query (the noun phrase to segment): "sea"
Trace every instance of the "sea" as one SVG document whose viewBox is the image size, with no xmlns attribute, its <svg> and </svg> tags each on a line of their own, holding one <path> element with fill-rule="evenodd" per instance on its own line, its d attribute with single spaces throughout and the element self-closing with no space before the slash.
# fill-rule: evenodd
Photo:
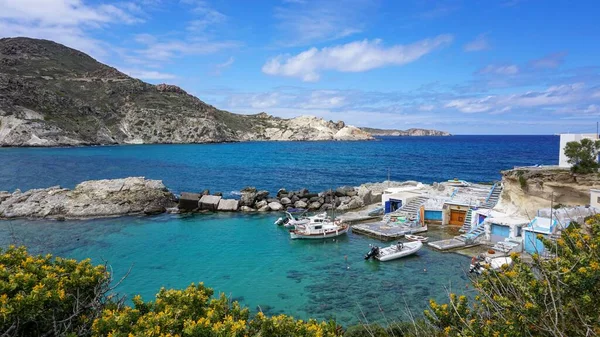
<svg viewBox="0 0 600 337">
<path fill-rule="evenodd" d="M 290 239 L 287 231 L 273 224 L 280 214 L 212 214 L 135 216 L 83 221 L 0 221 L 0 248 L 11 244 L 26 245 L 32 253 L 48 253 L 76 259 L 91 258 L 93 262 L 109 265 L 115 280 L 126 277 L 114 290 L 130 299 L 135 293 L 150 301 L 160 288 L 183 288 L 193 282 L 200 282 L 248 306 L 253 312 L 262 311 L 268 314 L 287 314 L 299 318 L 334 319 L 344 327 L 363 322 L 385 322 L 421 315 L 431 299 L 445 301 L 448 292 L 471 294 L 470 280 L 467 272 L 470 258 L 456 253 L 441 253 L 426 246 L 414 256 L 390 262 L 366 261 L 362 258 L 372 244 L 383 246 L 388 244 L 353 233 L 334 239 L 312 242 Z M 457 178 L 473 182 L 493 182 L 501 179 L 500 171 L 519 166 L 558 164 L 559 140 L 557 136 L 461 136 L 446 137 L 381 137 L 374 141 L 344 142 L 261 142 L 173 145 L 133 145 L 63 148 L 0 148 L 0 190 L 43 188 L 58 185 L 71 188 L 81 181 L 136 176 L 162 180 L 175 193 L 208 190 L 235 198 L 246 185 L 276 193 L 281 188 L 292 190 L 303 188 L 316 192 L 344 185 L 356 186 L 369 182 L 414 180 L 429 183 Z M 433 240 L 452 235 L 443 229 L 434 229 L 427 234 Z"/>
</svg>

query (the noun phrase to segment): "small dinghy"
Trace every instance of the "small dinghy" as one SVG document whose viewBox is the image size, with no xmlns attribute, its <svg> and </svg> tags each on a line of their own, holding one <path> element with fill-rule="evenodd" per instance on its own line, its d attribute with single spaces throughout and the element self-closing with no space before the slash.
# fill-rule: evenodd
<svg viewBox="0 0 600 337">
<path fill-rule="evenodd" d="M 428 237 L 420 236 L 419 235 L 405 234 L 405 238 L 410 241 L 415 241 L 426 242 L 428 241 Z"/>
<path fill-rule="evenodd" d="M 511 257 L 498 257 L 492 258 L 488 257 L 482 258 L 484 257 L 473 257 L 471 261 L 470 268 L 470 273 L 475 273 L 481 275 L 486 269 L 493 270 L 497 270 L 501 268 L 504 264 L 510 266 L 513 262 Z"/>
<path fill-rule="evenodd" d="M 399 242 L 395 244 L 388 247 L 382 248 L 375 246 L 371 246 L 371 250 L 365 255 L 365 260 L 369 259 L 372 257 L 380 261 L 388 261 L 404 257 L 411 255 L 415 253 L 422 248 L 423 244 L 419 241 L 405 243 Z"/>
<path fill-rule="evenodd" d="M 304 216 L 305 212 L 299 215 L 295 215 L 290 212 L 285 212 L 285 217 L 281 217 L 276 220 L 274 224 L 278 225 L 279 226 L 283 226 L 286 228 L 294 228 L 298 225 L 305 225 L 309 223 L 310 219 L 309 218 Z"/>
</svg>

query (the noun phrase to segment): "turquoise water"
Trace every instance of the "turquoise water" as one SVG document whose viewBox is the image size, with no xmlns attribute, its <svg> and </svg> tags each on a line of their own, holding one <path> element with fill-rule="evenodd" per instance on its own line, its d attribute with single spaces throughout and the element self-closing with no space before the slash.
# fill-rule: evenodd
<svg viewBox="0 0 600 337">
<path fill-rule="evenodd" d="M 464 270 L 468 267 L 469 259 L 463 256 L 437 252 L 425 247 L 414 256 L 390 262 L 364 261 L 363 256 L 368 250 L 369 243 L 382 244 L 377 241 L 351 233 L 335 240 L 319 241 L 290 240 L 287 230 L 272 224 L 277 215 L 235 215 L 214 214 L 190 216 L 166 215 L 154 217 L 131 217 L 80 222 L 64 222 L 22 221 L 0 222 L 0 245 L 5 246 L 10 243 L 25 244 L 35 253 L 51 252 L 63 256 L 81 259 L 91 257 L 95 263 L 108 262 L 117 278 L 126 274 L 131 267 L 130 274 L 117 290 L 129 296 L 139 293 L 149 300 L 160 287 L 182 288 L 193 282 L 201 281 L 243 303 L 255 311 L 259 308 L 268 314 L 284 313 L 305 319 L 312 316 L 321 319 L 334 318 L 344 325 L 356 324 L 360 319 L 373 322 L 403 317 L 408 308 L 420 315 L 431 297 L 443 301 L 446 287 L 464 292 L 468 280 Z M 440 233 L 429 233 L 435 239 Z"/>
<path fill-rule="evenodd" d="M 287 231 L 272 224 L 278 215 L 213 214 L 192 216 L 166 215 L 154 217 L 132 217 L 72 222 L 22 221 L 0 222 L 0 247 L 11 243 L 27 245 L 33 253 L 48 253 L 80 259 L 90 257 L 97 263 L 109 262 L 116 277 L 124 276 L 131 267 L 131 273 L 117 290 L 128 296 L 139 293 L 149 300 L 161 286 L 180 288 L 199 281 L 238 300 L 255 310 L 259 307 L 269 314 L 284 313 L 303 318 L 334 318 L 344 325 L 354 324 L 363 317 L 370 321 L 400 318 L 408 308 L 419 315 L 425 309 L 430 298 L 444 300 L 447 287 L 462 292 L 469 283 L 464 270 L 468 268 L 469 258 L 455 254 L 443 254 L 425 247 L 415 256 L 386 263 L 362 260 L 369 244 L 377 241 L 353 234 L 325 242 L 290 241 Z M 557 136 L 454 136 L 450 137 L 386 137 L 370 142 L 262 142 L 231 144 L 123 146 L 43 149 L 29 148 L 0 148 L 0 190 L 28 189 L 60 185 L 71 188 L 83 180 L 142 176 L 162 180 L 173 192 L 209 190 L 231 194 L 248 185 L 274 192 L 281 187 L 319 191 L 342 185 L 354 185 L 387 179 L 388 171 L 392 179 L 430 182 L 458 178 L 476 182 L 498 180 L 502 170 L 522 165 L 557 164 L 559 141 Z M 443 233 L 429 232 L 433 240 Z"/>
</svg>

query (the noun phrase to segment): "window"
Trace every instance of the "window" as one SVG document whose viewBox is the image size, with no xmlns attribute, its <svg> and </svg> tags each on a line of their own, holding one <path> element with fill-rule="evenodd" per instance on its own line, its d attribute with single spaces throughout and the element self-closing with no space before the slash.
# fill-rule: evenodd
<svg viewBox="0 0 600 337">
<path fill-rule="evenodd" d="M 322 229 L 322 226 L 316 226 L 313 228 L 318 229 Z"/>
<path fill-rule="evenodd" d="M 598 196 L 597 199 L 597 203 L 600 203 L 600 196 Z"/>
</svg>

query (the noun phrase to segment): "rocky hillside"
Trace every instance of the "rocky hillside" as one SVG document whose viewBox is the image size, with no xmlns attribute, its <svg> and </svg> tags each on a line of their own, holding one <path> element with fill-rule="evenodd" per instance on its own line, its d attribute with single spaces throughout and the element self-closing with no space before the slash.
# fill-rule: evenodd
<svg viewBox="0 0 600 337">
<path fill-rule="evenodd" d="M 86 54 L 51 41 L 26 38 L 0 38 L 0 146 L 42 146 L 140 143 L 195 143 L 258 140 L 361 140 L 372 139 L 371 135 L 355 127 L 307 116 L 290 119 L 275 118 L 264 113 L 253 115 L 240 115 L 221 110 L 207 104 L 176 86 L 163 84 L 153 85 L 130 77 L 113 68 L 98 62 Z"/>
<path fill-rule="evenodd" d="M 443 131 L 428 129 L 413 128 L 406 130 L 382 129 L 371 128 L 365 127 L 360 127 L 361 130 L 369 133 L 374 136 L 451 136 L 451 134 L 447 132 Z"/>
<path fill-rule="evenodd" d="M 590 189 L 600 189 L 600 176 L 596 174 L 587 174 L 583 175 L 573 174 L 567 169 L 561 169 L 557 167 L 532 167 L 530 168 L 518 168 L 502 172 L 502 181 L 504 188 L 501 195 L 500 201 L 496 208 L 511 213 L 517 213 L 532 218 L 536 215 L 537 210 L 543 208 L 549 208 L 551 204 L 569 206 L 590 204 Z"/>
</svg>

